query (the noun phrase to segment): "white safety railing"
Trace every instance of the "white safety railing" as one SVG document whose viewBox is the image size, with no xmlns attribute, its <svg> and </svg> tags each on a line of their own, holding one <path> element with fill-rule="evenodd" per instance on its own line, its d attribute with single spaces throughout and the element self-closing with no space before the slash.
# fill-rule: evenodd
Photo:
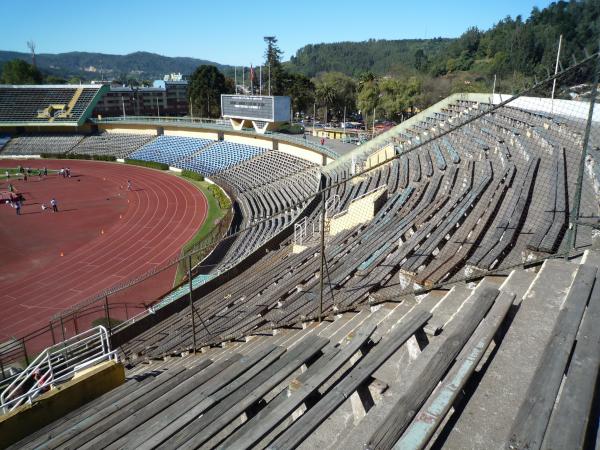
<svg viewBox="0 0 600 450">
<path fill-rule="evenodd" d="M 22 404 L 29 403 L 37 396 L 47 391 L 51 388 L 72 378 L 76 372 L 103 361 L 112 360 L 117 361 L 116 351 L 111 351 L 110 346 L 109 335 L 105 327 L 98 326 L 48 348 L 35 358 L 27 368 L 16 377 L 0 396 L 0 403 L 3 413 L 10 412 Z"/>
<path fill-rule="evenodd" d="M 301 245 L 303 245 L 304 239 L 306 238 L 307 234 L 307 219 L 305 216 L 302 220 L 295 224 L 294 225 L 294 244 Z"/>
</svg>

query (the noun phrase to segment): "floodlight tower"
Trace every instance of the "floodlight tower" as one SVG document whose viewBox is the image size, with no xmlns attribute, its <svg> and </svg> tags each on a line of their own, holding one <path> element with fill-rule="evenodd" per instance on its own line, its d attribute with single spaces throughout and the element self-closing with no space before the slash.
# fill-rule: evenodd
<svg viewBox="0 0 600 450">
<path fill-rule="evenodd" d="M 33 40 L 29 40 L 27 43 L 27 47 L 28 47 L 31 53 L 32 59 L 32 64 L 35 68 L 36 65 L 35 56 L 35 51 L 36 45 L 34 41 Z"/>
</svg>

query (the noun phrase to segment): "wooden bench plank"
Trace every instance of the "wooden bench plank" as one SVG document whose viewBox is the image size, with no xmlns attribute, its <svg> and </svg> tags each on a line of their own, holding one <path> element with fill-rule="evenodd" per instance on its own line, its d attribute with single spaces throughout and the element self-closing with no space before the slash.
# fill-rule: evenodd
<svg viewBox="0 0 600 450">
<path fill-rule="evenodd" d="M 598 268 L 582 265 L 578 269 L 574 280 L 554 326 L 551 339 L 545 348 L 540 362 L 536 369 L 533 381 L 528 388 L 526 396 L 513 422 L 507 447 L 511 449 L 531 449 L 540 448 L 561 383 L 582 316 L 593 288 Z"/>
<path fill-rule="evenodd" d="M 147 376 L 143 381 L 130 380 L 93 401 L 67 414 L 60 419 L 53 422 L 31 434 L 22 440 L 18 442 L 14 448 L 25 449 L 33 449 L 40 445 L 45 440 L 45 435 L 50 432 L 57 434 L 64 430 L 72 425 L 72 421 L 86 416 L 94 408 L 102 409 L 122 398 L 128 395 L 152 381 L 153 376 Z M 12 445 L 9 449 L 14 447 Z"/>
<path fill-rule="evenodd" d="M 559 402 L 551 417 L 542 446 L 542 450 L 561 449 L 583 449 L 585 444 L 586 431 L 591 419 L 592 405 L 600 374 L 600 329 L 598 325 L 600 321 L 600 281 L 596 278 L 589 304 L 579 331 L 575 348 L 569 367 L 566 380 L 561 392 Z M 600 446 L 600 440 L 596 440 L 596 445 Z"/>
<path fill-rule="evenodd" d="M 394 450 L 423 449 L 427 444 L 443 420 L 466 383 L 470 378 L 497 331 L 503 322 L 515 298 L 514 294 L 502 292 L 498 297 L 486 317 L 478 327 L 458 356 L 453 366 L 445 377 L 441 384 L 423 406 L 411 424 L 394 446 Z"/>
<path fill-rule="evenodd" d="M 365 380 L 417 331 L 428 321 L 432 314 L 421 309 L 416 309 L 407 315 L 404 319 L 388 337 L 380 342 L 378 346 L 372 350 L 336 385 L 314 406 L 297 420 L 267 448 L 272 449 L 283 449 L 294 448 L 299 445 L 302 440 L 318 426 L 344 401 L 363 384 Z"/>
<path fill-rule="evenodd" d="M 93 407 L 85 417 L 76 417 L 69 425 L 66 429 L 59 430 L 50 433 L 44 437 L 43 446 L 49 448 L 57 447 L 61 445 L 78 434 L 93 426 L 98 422 L 116 412 L 137 399 L 150 396 L 154 390 L 176 378 L 186 369 L 180 368 L 170 373 L 166 372 L 139 389 L 120 399 L 108 407 Z"/>
<path fill-rule="evenodd" d="M 317 354 L 328 344 L 329 340 L 313 336 L 309 336 L 291 349 L 278 360 L 219 402 L 201 417 L 189 424 L 162 444 L 163 448 L 180 449 L 196 448 L 204 443 L 243 413 L 249 407 L 260 399 L 302 365 Z"/>
<path fill-rule="evenodd" d="M 154 442 L 160 442 L 160 435 L 168 432 L 167 428 L 172 429 L 178 429 L 184 426 L 185 422 L 184 415 L 208 397 L 226 386 L 234 383 L 244 377 L 254 376 L 283 354 L 285 349 L 272 346 L 267 346 L 264 351 L 258 352 L 238 360 L 232 364 L 226 364 L 226 368 L 218 373 L 213 373 L 212 377 L 193 392 L 178 401 L 173 403 L 152 420 L 147 421 L 124 439 L 115 442 L 111 447 L 118 448 L 134 448 L 139 449 L 149 446 Z M 220 361 L 214 365 L 225 363 Z"/>
<path fill-rule="evenodd" d="M 161 397 L 175 395 L 174 392 L 178 389 L 182 389 L 185 394 L 188 390 L 194 375 L 198 374 L 209 366 L 202 364 L 191 369 L 187 369 L 183 371 L 178 375 L 151 392 L 150 394 L 141 398 L 135 399 L 109 416 L 95 423 L 90 427 L 84 430 L 80 430 L 78 434 L 69 440 L 64 447 L 73 449 L 96 448 L 98 441 L 102 441 L 103 437 L 112 435 L 112 429 L 115 428 L 127 430 L 129 421 L 135 422 L 132 417 L 141 410 L 151 404 L 155 404 Z"/>
<path fill-rule="evenodd" d="M 406 390 L 396 403 L 388 415 L 366 443 L 368 447 L 374 449 L 384 449 L 391 448 L 409 424 L 416 412 L 431 393 L 464 346 L 494 302 L 499 293 L 498 289 L 487 287 L 480 291 L 479 295 L 473 294 L 471 300 L 477 295 L 476 307 L 471 307 L 462 317 L 457 320 L 448 336 L 439 348 L 432 346 L 426 347 L 418 358 L 426 361 L 408 382 Z"/>
<path fill-rule="evenodd" d="M 355 353 L 361 349 L 373 333 L 376 327 L 372 325 L 359 330 L 351 341 L 319 371 L 303 383 L 293 382 L 288 389 L 285 401 L 274 408 L 265 409 L 246 424 L 222 443 L 222 448 L 239 448 L 252 446 L 256 442 L 272 430 L 287 417 L 291 414 L 311 395 L 352 357 Z"/>
</svg>

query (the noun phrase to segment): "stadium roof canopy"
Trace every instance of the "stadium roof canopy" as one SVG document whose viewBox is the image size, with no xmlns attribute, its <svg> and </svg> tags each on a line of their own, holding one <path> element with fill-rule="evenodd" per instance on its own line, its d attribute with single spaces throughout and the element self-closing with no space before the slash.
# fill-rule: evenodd
<svg viewBox="0 0 600 450">
<path fill-rule="evenodd" d="M 108 86 L 100 85 L 0 85 L 0 127 L 31 126 L 68 126 L 77 127 L 82 125 L 90 116 L 95 106 L 104 93 L 109 90 Z"/>
</svg>

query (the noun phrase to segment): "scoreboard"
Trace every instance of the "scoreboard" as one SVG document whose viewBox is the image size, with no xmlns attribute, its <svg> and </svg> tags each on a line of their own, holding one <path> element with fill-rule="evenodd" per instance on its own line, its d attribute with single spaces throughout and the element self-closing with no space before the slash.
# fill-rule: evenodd
<svg viewBox="0 0 600 450">
<path fill-rule="evenodd" d="M 237 95 L 221 95 L 221 111 L 224 118 L 240 119 L 270 122 L 286 122 L 291 120 L 291 109 L 290 97 L 284 96 L 259 96 Z"/>
</svg>

